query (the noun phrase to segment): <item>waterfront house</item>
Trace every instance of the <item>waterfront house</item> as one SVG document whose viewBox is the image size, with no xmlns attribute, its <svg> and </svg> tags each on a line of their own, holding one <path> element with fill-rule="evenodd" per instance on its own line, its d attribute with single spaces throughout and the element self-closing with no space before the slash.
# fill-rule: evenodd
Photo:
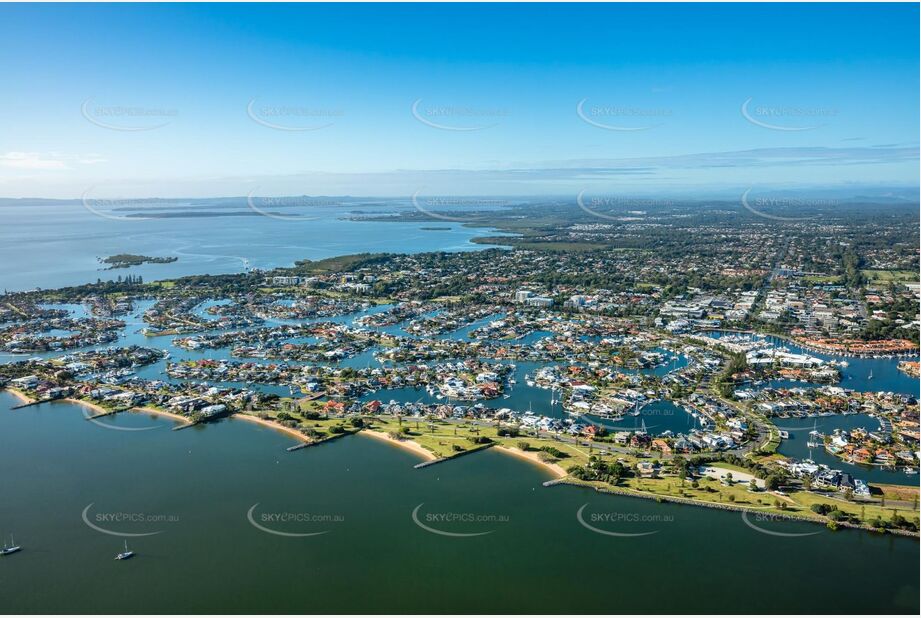
<svg viewBox="0 0 921 618">
<path fill-rule="evenodd" d="M 30 389 L 34 388 L 39 384 L 40 380 L 38 376 L 34 375 L 29 375 L 18 378 L 11 380 L 11 384 L 12 384 L 17 388 L 21 388 Z"/>
<path fill-rule="evenodd" d="M 657 450 L 661 452 L 663 456 L 670 456 L 672 453 L 672 448 L 663 438 L 657 438 L 652 441 L 651 448 L 653 450 Z"/>
</svg>

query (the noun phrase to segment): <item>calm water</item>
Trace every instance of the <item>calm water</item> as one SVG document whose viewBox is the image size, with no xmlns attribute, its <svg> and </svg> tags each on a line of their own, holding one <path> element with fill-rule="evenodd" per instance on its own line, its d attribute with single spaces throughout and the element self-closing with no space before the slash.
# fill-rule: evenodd
<svg viewBox="0 0 921 618">
<path fill-rule="evenodd" d="M 769 336 L 762 339 L 766 343 L 778 347 L 784 347 L 795 353 L 807 354 L 828 361 L 846 361 L 849 366 L 840 368 L 842 379 L 836 386 L 863 392 L 892 392 L 912 395 L 918 398 L 920 381 L 898 370 L 898 361 L 890 358 L 858 358 L 837 356 L 810 351 L 777 337 Z M 706 334 L 717 339 L 725 333 L 711 332 Z M 802 382 L 798 386 L 806 386 Z"/>
<path fill-rule="evenodd" d="M 182 431 L 169 431 L 170 421 L 126 414 L 109 421 L 121 427 L 156 427 L 149 431 L 114 431 L 86 422 L 77 406 L 58 402 L 11 412 L 12 396 L 0 392 L 0 435 L 7 437 L 0 453 L 4 499 L 0 504 L 0 530 L 13 533 L 25 551 L 0 560 L 0 591 L 6 612 L 335 612 L 619 612 L 919 612 L 917 541 L 848 531 L 836 532 L 802 523 L 751 521 L 764 530 L 819 533 L 812 536 L 780 538 L 750 529 L 738 514 L 601 495 L 577 488 L 540 486 L 547 476 L 532 465 L 489 451 L 422 470 L 413 470 L 414 456 L 360 436 L 293 453 L 283 452 L 291 438 L 237 419 Z M 625 538 L 601 535 L 582 527 L 575 515 L 587 503 L 582 519 L 597 528 L 623 533 L 656 532 L 649 536 Z M 160 533 L 128 540 L 137 557 L 122 563 L 111 558 L 122 548 L 124 533 Z M 418 528 L 411 515 L 418 506 L 417 520 L 434 529 L 457 533 L 490 532 L 478 537 L 447 537 Z M 325 534 L 297 539 L 260 531 L 246 519 L 251 508 L 253 522 L 278 532 Z M 452 514 L 476 516 L 477 521 L 446 523 L 438 520 Z M 834 594 L 816 594 L 829 580 L 839 583 Z M 754 594 L 769 576 L 772 594 Z M 97 531 L 84 522 L 88 522 L 117 535 Z"/>
<path fill-rule="evenodd" d="M 849 463 L 829 453 L 822 447 L 810 449 L 806 444 L 809 440 L 809 433 L 815 427 L 817 431 L 830 436 L 835 429 L 851 430 L 857 428 L 863 428 L 869 431 L 877 431 L 880 427 L 879 421 L 864 414 L 844 416 L 840 415 L 814 418 L 794 419 L 776 419 L 776 425 L 788 431 L 790 438 L 782 441 L 778 453 L 798 459 L 810 458 L 817 463 L 847 472 L 859 479 L 870 482 L 918 485 L 918 476 L 905 474 L 901 468 L 897 471 L 887 470 L 879 466 L 863 465 Z"/>
<path fill-rule="evenodd" d="M 247 267 L 265 269 L 292 265 L 298 259 L 316 259 L 361 252 L 394 252 L 459 251 L 485 248 L 470 242 L 471 238 L 495 232 L 463 227 L 460 223 L 442 222 L 438 224 L 361 222 L 346 220 L 354 210 L 382 214 L 407 208 L 397 202 L 385 209 L 313 208 L 301 212 L 305 220 L 284 220 L 251 215 L 243 200 L 240 211 L 252 216 L 224 216 L 217 218 L 113 219 L 97 216 L 80 204 L 20 205 L 0 205 L 0 290 L 21 291 L 37 287 L 52 288 L 111 279 L 130 274 L 153 280 L 200 274 L 221 274 L 241 272 Z M 125 269 L 101 270 L 97 259 L 120 253 L 129 253 L 160 257 L 177 257 L 178 261 L 167 264 L 149 264 Z M 111 209 L 103 212 L 118 217 L 125 214 Z M 170 204 L 169 209 L 182 208 L 180 204 Z M 386 234 L 381 233 L 381 225 L 386 225 Z"/>
<path fill-rule="evenodd" d="M 542 488 L 543 470 L 491 451 L 422 470 L 413 470 L 414 456 L 361 436 L 287 454 L 292 438 L 241 420 L 229 420 L 176 432 L 170 421 L 137 414 L 105 419 L 115 430 L 84 421 L 81 407 L 60 402 L 11 411 L 17 400 L 0 391 L 0 492 L 0 535 L 14 534 L 24 552 L 0 559 L 0 594 L 5 612 L 311 612 L 542 612 L 871 612 L 918 612 L 918 542 L 851 531 L 832 533 L 820 527 L 794 522 L 757 522 L 763 530 L 817 535 L 779 538 L 751 529 L 738 514 L 607 496 L 571 487 Z M 0 287 L 11 289 L 58 286 L 136 273 L 150 279 L 200 273 L 238 272 L 245 265 L 263 268 L 357 251 L 466 250 L 475 231 L 448 224 L 449 230 L 421 230 L 419 225 L 389 224 L 385 239 L 369 224 L 341 221 L 330 215 L 296 224 L 260 217 L 205 219 L 116 221 L 95 217 L 79 206 L 0 214 L 16 224 L 0 227 Z M 562 416 L 547 390 L 526 386 L 524 376 L 543 365 L 519 362 L 511 396 L 487 404 Z M 227 350 L 186 351 L 172 347 L 170 338 L 147 339 L 138 333 L 147 302 L 141 302 L 119 342 L 168 348 L 173 358 L 227 358 Z M 180 256 L 179 263 L 99 272 L 96 257 L 125 252 Z M 690 420 L 667 402 L 656 402 L 638 418 L 674 431 L 685 431 Z M 874 390 L 917 390 L 917 383 L 893 372 L 893 361 L 874 361 Z M 653 535 L 624 538 L 593 533 L 578 522 L 576 513 L 587 503 L 582 519 L 611 532 Z M 145 535 L 127 537 L 138 557 L 126 562 L 112 560 L 128 534 Z M 425 391 L 375 393 L 375 398 L 416 401 Z M 454 538 L 421 529 L 411 517 L 418 506 L 417 521 L 444 532 L 486 535 Z M 166 379 L 160 363 L 138 370 L 142 377 Z M 356 367 L 376 364 L 369 351 L 344 363 Z M 854 363 L 846 379 L 858 381 L 867 368 Z M 755 594 L 767 573 L 771 574 L 771 594 Z M 826 581 L 841 583 L 832 595 L 819 593 Z M 252 522 L 279 533 L 320 535 L 293 538 L 258 529 Z M 68 306 L 75 316 L 86 316 L 84 307 Z M 21 255 L 30 255 L 28 274 L 22 269 Z M 463 338 L 475 325 L 446 336 Z M 656 374 L 687 362 L 680 358 Z"/>
<path fill-rule="evenodd" d="M 782 442 L 780 449 L 781 454 L 802 459 L 811 456 L 816 461 L 851 473 L 857 478 L 872 482 L 917 484 L 917 477 L 879 467 L 851 464 L 822 451 L 806 447 L 808 430 L 812 428 L 813 420 L 778 419 L 778 425 L 787 430 L 809 427 L 804 431 L 791 431 L 791 438 Z M 841 385 L 860 391 L 878 390 L 917 394 L 919 381 L 899 372 L 895 359 L 849 359 L 849 367 L 842 369 L 843 377 Z M 564 419 L 568 416 L 559 404 L 551 404 L 551 390 L 527 385 L 526 376 L 532 376 L 542 367 L 556 363 L 517 362 L 513 375 L 517 383 L 507 390 L 507 396 L 481 402 L 492 408 L 509 408 L 520 411 L 531 410 L 535 413 Z M 677 433 L 686 433 L 695 426 L 695 420 L 682 408 L 667 401 L 657 401 L 643 407 L 638 417 L 628 415 L 618 422 L 605 421 L 595 417 L 585 417 L 591 422 L 605 424 L 611 431 L 640 429 L 644 423 L 650 433 L 657 435 L 667 430 Z M 141 317 L 145 311 L 153 305 L 153 301 L 138 301 L 133 314 L 125 318 L 126 324 L 118 345 L 158 346 L 170 352 L 170 361 L 210 358 L 231 360 L 230 349 L 210 349 L 186 350 L 172 345 L 172 337 L 147 338 L 139 332 L 145 325 Z M 448 403 L 427 393 L 424 389 L 403 388 L 378 391 L 361 397 L 364 402 L 371 400 L 432 403 Z M 877 428 L 878 422 L 862 415 L 825 417 L 818 419 L 824 434 L 836 428 L 848 429 L 860 426 L 872 430 Z M 681 355 L 659 350 L 667 355 L 669 361 L 658 367 L 640 370 L 620 368 L 626 373 L 648 373 L 660 376 L 685 366 L 689 360 Z M 321 321 L 329 321 L 351 324 L 362 314 L 385 311 L 391 305 L 379 305 L 362 312 L 340 316 L 302 320 L 269 320 L 267 324 L 291 323 L 296 324 Z M 136 370 L 142 378 L 178 382 L 165 374 L 166 360 Z M 341 365 L 359 368 L 381 365 L 373 358 L 375 350 L 370 349 L 352 358 L 343 360 Z M 470 331 L 496 318 L 491 316 L 440 337 L 466 340 Z M 74 317 L 87 317 L 86 307 L 80 305 L 48 305 L 69 310 Z M 289 394 L 286 387 L 256 384 L 255 389 L 284 396 Z M 773 381 L 767 385 L 778 388 L 810 386 L 802 382 Z M 204 310 L 225 300 L 210 300 L 202 303 L 194 313 L 208 317 Z M 402 323 L 379 330 L 405 336 Z M 550 333 L 542 331 L 532 334 L 532 339 L 547 337 Z M 25 355 L 44 357 L 59 356 L 56 352 Z M 0 362 L 10 362 L 22 357 L 0 356 Z M 779 345 L 786 343 L 770 337 L 769 342 Z M 791 350 L 800 351 L 799 347 L 786 344 Z M 229 386 L 244 386 L 236 383 L 224 383 Z M 868 378 L 871 368 L 874 374 L 873 380 Z M 820 355 L 828 361 L 834 357 Z"/>
</svg>

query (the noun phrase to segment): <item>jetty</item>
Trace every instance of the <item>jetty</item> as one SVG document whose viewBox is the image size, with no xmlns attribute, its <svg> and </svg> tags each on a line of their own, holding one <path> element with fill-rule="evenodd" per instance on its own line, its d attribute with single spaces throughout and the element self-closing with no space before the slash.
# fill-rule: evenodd
<svg viewBox="0 0 921 618">
<path fill-rule="evenodd" d="M 420 469 L 437 464 L 453 460 L 458 458 L 464 456 L 479 452 L 495 446 L 498 443 L 492 442 L 477 447 L 477 448 L 465 450 L 447 457 L 443 457 L 418 463 L 413 466 L 414 469 Z"/>
</svg>

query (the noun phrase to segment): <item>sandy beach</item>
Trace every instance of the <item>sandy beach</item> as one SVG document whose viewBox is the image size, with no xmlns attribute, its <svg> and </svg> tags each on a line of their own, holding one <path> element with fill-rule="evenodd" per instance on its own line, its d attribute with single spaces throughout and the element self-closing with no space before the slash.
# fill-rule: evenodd
<svg viewBox="0 0 921 618">
<path fill-rule="evenodd" d="M 97 405 L 78 399 L 68 397 L 68 398 L 57 399 L 49 401 L 48 403 L 65 402 L 84 406 L 92 410 L 97 414 L 104 414 L 108 412 L 107 410 Z M 11 388 L 5 389 L 24 403 L 31 403 L 37 401 L 17 389 Z"/>
<path fill-rule="evenodd" d="M 18 399 L 23 403 L 30 403 L 34 401 L 33 399 L 27 396 L 23 393 L 17 389 L 8 387 L 5 390 L 10 393 Z"/>
<path fill-rule="evenodd" d="M 366 429 L 364 429 L 357 434 L 364 435 L 390 444 L 412 452 L 420 456 L 426 460 L 434 460 L 438 458 L 435 455 L 417 443 L 410 440 L 395 440 L 385 433 Z"/>
<path fill-rule="evenodd" d="M 239 413 L 232 415 L 232 419 L 240 419 L 256 423 L 286 434 L 303 442 L 310 442 L 309 438 L 296 429 L 286 427 L 275 421 L 267 419 L 263 419 L 252 415 Z"/>
<path fill-rule="evenodd" d="M 548 463 L 540 460 L 537 452 L 526 452 L 514 447 L 509 447 L 502 445 L 497 445 L 496 449 L 500 451 L 508 454 L 528 461 L 550 471 L 556 478 L 566 477 L 568 473 L 560 465 L 553 463 Z"/>
<path fill-rule="evenodd" d="M 139 412 L 151 415 L 163 416 L 179 422 L 183 424 L 190 424 L 190 420 L 186 417 L 173 413 L 167 412 L 157 409 L 146 407 L 135 407 L 130 410 L 130 412 Z"/>
<path fill-rule="evenodd" d="M 81 400 L 73 398 L 65 398 L 56 401 L 59 401 L 76 404 L 90 409 L 96 414 L 108 414 L 111 412 L 105 409 L 98 405 Z"/>
</svg>

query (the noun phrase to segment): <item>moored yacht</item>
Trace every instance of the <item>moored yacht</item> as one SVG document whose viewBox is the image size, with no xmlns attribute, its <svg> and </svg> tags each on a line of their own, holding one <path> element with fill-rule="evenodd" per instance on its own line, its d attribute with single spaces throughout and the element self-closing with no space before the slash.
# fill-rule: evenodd
<svg viewBox="0 0 921 618">
<path fill-rule="evenodd" d="M 119 553 L 115 556 L 115 560 L 124 560 L 132 558 L 136 553 L 130 550 L 129 551 L 127 544 L 127 540 L 125 540 L 124 551 Z"/>
<path fill-rule="evenodd" d="M 0 555 L 9 555 L 21 551 L 21 546 L 16 545 L 12 535 L 10 537 L 10 545 L 4 545 L 0 550 Z"/>
</svg>

